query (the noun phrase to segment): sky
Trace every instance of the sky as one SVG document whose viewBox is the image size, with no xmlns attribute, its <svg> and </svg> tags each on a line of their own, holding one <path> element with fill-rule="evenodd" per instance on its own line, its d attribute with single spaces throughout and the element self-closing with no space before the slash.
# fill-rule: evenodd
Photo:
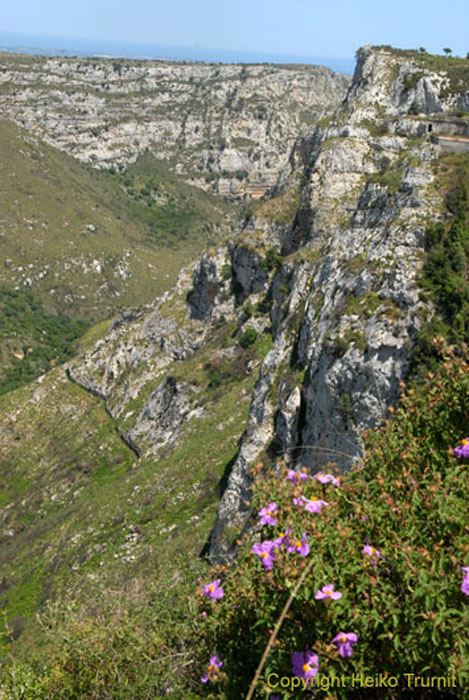
<svg viewBox="0 0 469 700">
<path fill-rule="evenodd" d="M 469 50 L 469 0 L 350 0 L 31 0 L 17 0 L 2 3 L 1 32 L 72 38 L 123 41 L 134 43 L 192 47 L 196 49 L 218 49 L 298 56 L 315 56 L 353 58 L 357 48 L 366 44 L 389 44 L 402 48 L 416 48 L 422 46 L 432 53 L 442 53 L 443 47 L 451 47 L 454 54 L 465 56 Z"/>
</svg>

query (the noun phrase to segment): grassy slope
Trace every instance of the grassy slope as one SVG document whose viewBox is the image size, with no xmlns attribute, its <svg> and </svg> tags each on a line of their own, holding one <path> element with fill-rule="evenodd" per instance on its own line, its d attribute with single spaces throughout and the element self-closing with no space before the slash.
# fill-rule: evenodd
<svg viewBox="0 0 469 700">
<path fill-rule="evenodd" d="M 124 175 L 95 171 L 51 147 L 32 138 L 10 123 L 0 122 L 0 178 L 2 198 L 2 211 L 0 217 L 0 283 L 10 288 L 31 288 L 48 310 L 98 320 L 108 317 L 119 307 L 149 302 L 172 285 L 181 266 L 196 256 L 212 236 L 213 226 L 222 224 L 228 205 L 182 182 L 168 171 L 165 165 L 146 155 Z"/>
<path fill-rule="evenodd" d="M 210 387 L 211 375 L 202 369 L 214 350 L 209 346 L 199 355 L 177 364 L 172 371 L 195 383 L 205 403 L 204 416 L 187 424 L 179 442 L 159 459 L 144 457 L 137 462 L 134 455 L 122 442 L 101 401 L 69 381 L 61 368 L 52 369 L 40 383 L 29 385 L 0 398 L 1 484 L 0 497 L 1 569 L 0 602 L 5 608 L 15 636 L 25 627 L 30 628 L 19 637 L 23 652 L 37 645 L 36 632 L 31 626 L 32 617 L 47 599 L 77 587 L 84 596 L 96 587 L 96 581 L 118 587 L 133 578 L 155 579 L 170 572 L 177 575 L 180 560 L 200 552 L 210 532 L 217 503 L 216 487 L 226 466 L 237 450 L 237 443 L 245 424 L 254 374 L 227 378 L 222 387 Z"/>
</svg>

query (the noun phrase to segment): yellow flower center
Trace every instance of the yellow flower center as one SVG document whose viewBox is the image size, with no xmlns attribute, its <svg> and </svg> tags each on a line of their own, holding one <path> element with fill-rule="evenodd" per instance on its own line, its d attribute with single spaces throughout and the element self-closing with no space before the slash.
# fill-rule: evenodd
<svg viewBox="0 0 469 700">
<path fill-rule="evenodd" d="M 468 444 L 468 440 L 466 439 L 462 439 L 461 444 L 463 445 L 461 446 L 466 446 Z"/>
<path fill-rule="evenodd" d="M 208 671 L 211 671 L 213 668 L 210 664 L 207 668 Z"/>
<path fill-rule="evenodd" d="M 328 589 L 324 592 L 326 592 L 326 595 L 331 596 L 332 594 L 332 590 Z"/>
<path fill-rule="evenodd" d="M 212 585 L 209 586 L 209 591 L 212 592 L 214 591 L 214 586 Z"/>
<path fill-rule="evenodd" d="M 339 640 L 341 643 L 345 643 L 346 641 L 346 637 L 343 635 L 342 634 L 339 638 Z"/>
<path fill-rule="evenodd" d="M 370 554 L 373 555 L 376 551 L 377 550 L 373 547 L 371 547 L 370 550 Z"/>
<path fill-rule="evenodd" d="M 302 667 L 302 669 L 303 673 L 307 673 L 310 669 L 310 668 L 309 664 L 305 663 Z"/>
<path fill-rule="evenodd" d="M 262 552 L 261 554 L 261 558 L 265 559 L 268 555 L 267 552 Z"/>
<path fill-rule="evenodd" d="M 302 546 L 302 542 L 300 541 L 299 541 L 296 543 L 296 547 L 299 548 Z"/>
<path fill-rule="evenodd" d="M 312 497 L 311 501 L 312 500 L 313 501 L 317 501 L 320 500 L 316 497 Z"/>
<path fill-rule="evenodd" d="M 271 511 L 269 510 L 267 510 L 266 514 L 270 516 L 271 515 Z"/>
</svg>

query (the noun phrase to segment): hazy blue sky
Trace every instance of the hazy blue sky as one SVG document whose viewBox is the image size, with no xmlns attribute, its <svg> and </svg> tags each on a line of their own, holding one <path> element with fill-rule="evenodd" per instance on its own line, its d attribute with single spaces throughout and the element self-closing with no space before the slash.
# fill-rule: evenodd
<svg viewBox="0 0 469 700">
<path fill-rule="evenodd" d="M 469 0 L 331 0 L 17 0 L 11 3 L 6 0 L 2 4 L 1 29 L 5 32 L 114 40 L 182 46 L 244 50 L 283 54 L 352 57 L 359 46 L 366 44 L 390 44 L 405 48 L 423 46 L 432 52 L 441 53 L 443 47 L 450 46 L 455 54 L 465 55 L 469 50 Z"/>
</svg>

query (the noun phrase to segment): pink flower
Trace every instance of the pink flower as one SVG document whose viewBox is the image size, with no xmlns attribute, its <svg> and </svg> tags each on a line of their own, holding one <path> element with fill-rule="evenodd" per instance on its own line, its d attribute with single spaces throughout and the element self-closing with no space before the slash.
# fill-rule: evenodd
<svg viewBox="0 0 469 700">
<path fill-rule="evenodd" d="M 272 502 L 268 506 L 261 509 L 258 514 L 260 518 L 260 525 L 262 526 L 266 524 L 272 525 L 276 525 L 277 521 L 277 518 L 273 517 L 273 513 L 277 512 L 278 507 L 276 503 Z"/>
<path fill-rule="evenodd" d="M 459 458 L 464 457 L 469 458 L 469 437 L 465 437 L 467 438 L 462 439 L 460 445 L 459 445 L 455 448 L 454 449 L 454 453 L 457 458 Z"/>
<path fill-rule="evenodd" d="M 374 547 L 370 546 L 368 538 L 364 547 L 362 550 L 362 555 L 370 564 L 377 565 L 379 559 L 383 558 L 379 550 Z"/>
<path fill-rule="evenodd" d="M 279 537 L 275 539 L 273 543 L 275 548 L 279 548 L 283 544 L 287 544 L 288 542 L 288 536 L 292 530 L 293 528 L 291 527 L 285 531 L 280 533 Z"/>
<path fill-rule="evenodd" d="M 358 639 L 356 633 L 349 633 L 340 632 L 331 642 L 337 645 L 340 656 L 344 657 L 348 657 L 352 655 L 352 646 L 356 643 Z"/>
<path fill-rule="evenodd" d="M 310 553 L 310 548 L 307 543 L 308 537 L 304 531 L 302 540 L 293 541 L 293 540 L 288 542 L 287 549 L 288 552 L 294 552 L 302 556 L 306 556 Z"/>
<path fill-rule="evenodd" d="M 265 569 L 270 570 L 273 568 L 273 564 L 275 559 L 275 554 L 273 551 L 275 548 L 275 542 L 269 541 L 265 541 L 262 543 L 255 543 L 252 548 L 251 551 L 259 557 Z"/>
<path fill-rule="evenodd" d="M 292 481 L 292 483 L 296 485 L 296 484 L 304 482 L 308 477 L 308 474 L 307 474 L 303 472 L 298 472 L 294 470 L 290 469 L 288 472 L 287 478 Z"/>
<path fill-rule="evenodd" d="M 202 683 L 213 682 L 217 682 L 220 678 L 220 674 L 219 669 L 223 666 L 223 662 L 219 660 L 217 655 L 210 656 L 210 660 L 205 674 L 201 679 Z"/>
<path fill-rule="evenodd" d="M 463 571 L 465 575 L 462 582 L 461 586 L 461 590 L 464 594 L 469 596 L 469 567 L 461 567 L 462 572 Z"/>
<path fill-rule="evenodd" d="M 220 585 L 221 579 L 217 579 L 217 580 L 204 586 L 203 591 L 204 595 L 208 596 L 210 600 L 218 600 L 222 598 L 224 594 L 223 588 Z"/>
<path fill-rule="evenodd" d="M 306 501 L 307 500 L 305 496 L 301 495 L 301 496 L 293 498 L 293 503 L 295 506 L 299 506 L 303 505 Z"/>
<path fill-rule="evenodd" d="M 291 657 L 292 665 L 292 671 L 295 676 L 306 680 L 306 685 L 311 686 L 311 682 L 318 672 L 318 656 L 310 651 L 306 650 L 304 653 L 300 652 L 294 652 Z"/>
<path fill-rule="evenodd" d="M 328 599 L 331 600 L 337 600 L 342 597 L 342 593 L 334 590 L 334 585 L 330 584 L 326 584 L 323 588 L 318 590 L 315 595 L 315 599 L 318 600 Z"/>
<path fill-rule="evenodd" d="M 305 499 L 305 503 L 304 506 L 307 511 L 311 513 L 320 513 L 322 508 L 329 505 L 328 503 L 315 497 L 310 498 L 312 499 Z"/>
<path fill-rule="evenodd" d="M 321 483 L 324 484 L 331 483 L 336 486 L 340 485 L 340 480 L 332 475 L 333 474 L 325 474 L 321 471 L 317 473 L 313 476 L 313 477 Z"/>
<path fill-rule="evenodd" d="M 330 505 L 328 503 L 315 497 L 311 499 L 307 499 L 303 494 L 301 496 L 293 498 L 293 504 L 296 506 L 303 506 L 308 512 L 313 513 L 320 513 L 322 507 Z"/>
</svg>

